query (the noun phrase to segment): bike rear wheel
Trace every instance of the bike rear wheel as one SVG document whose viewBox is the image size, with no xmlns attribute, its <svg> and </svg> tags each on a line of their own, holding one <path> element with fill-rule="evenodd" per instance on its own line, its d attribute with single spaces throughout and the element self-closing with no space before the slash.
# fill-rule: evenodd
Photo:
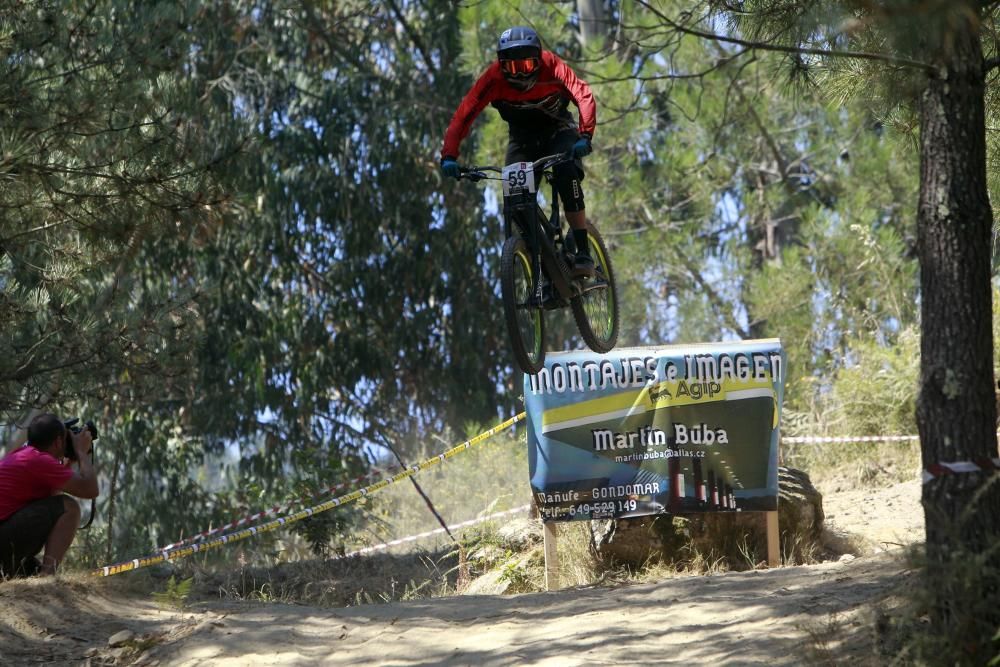
<svg viewBox="0 0 1000 667">
<path fill-rule="evenodd" d="M 572 299 L 571 305 L 578 329 L 589 348 L 595 352 L 602 353 L 610 352 L 616 344 L 619 332 L 619 308 L 617 291 L 614 274 L 608 251 L 602 237 L 594 226 L 588 223 L 587 228 L 591 256 L 595 262 L 596 278 L 586 284 L 584 293 Z"/>
<path fill-rule="evenodd" d="M 501 288 L 505 317 L 514 357 L 522 371 L 529 374 L 537 373 L 543 366 L 545 357 L 544 344 L 544 323 L 543 310 L 538 299 L 533 298 L 536 268 L 532 255 L 523 239 L 512 237 L 504 243 L 501 260 Z"/>
</svg>

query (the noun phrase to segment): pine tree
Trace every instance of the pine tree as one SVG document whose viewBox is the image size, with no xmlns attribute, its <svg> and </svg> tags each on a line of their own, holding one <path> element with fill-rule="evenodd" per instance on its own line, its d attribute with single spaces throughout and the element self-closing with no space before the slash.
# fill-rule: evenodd
<svg viewBox="0 0 1000 667">
<path fill-rule="evenodd" d="M 987 95 L 985 75 L 997 62 L 983 58 L 983 34 L 995 31 L 995 3 L 935 2 L 837 3 L 783 0 L 765 0 L 732 4 L 716 3 L 717 14 L 688 13 L 675 18 L 644 2 L 671 31 L 753 50 L 785 52 L 793 75 L 809 77 L 817 64 L 831 63 L 835 74 L 850 70 L 859 85 L 894 120 L 905 126 L 907 118 L 919 118 L 920 185 L 917 220 L 917 251 L 920 263 L 921 343 L 920 396 L 917 411 L 924 469 L 931 472 L 950 462 L 983 462 L 987 469 L 961 474 L 935 476 L 923 485 L 927 538 L 927 587 L 938 593 L 931 617 L 935 634 L 953 639 L 963 652 L 956 660 L 972 663 L 990 655 L 990 639 L 1000 623 L 997 607 L 954 605 L 955 577 L 965 562 L 977 563 L 977 586 L 984 599 L 997 598 L 1000 560 L 995 543 L 1000 532 L 1000 489 L 985 462 L 997 458 L 996 417 L 992 365 L 990 270 L 990 234 L 993 217 L 989 202 L 986 168 L 985 102 Z M 730 32 L 722 34 L 700 20 L 716 16 L 730 17 Z"/>
<path fill-rule="evenodd" d="M 32 410 L 62 406 L 86 396 L 112 399 L 121 387 L 156 393 L 166 377 L 184 372 L 183 352 L 192 344 L 184 326 L 192 321 L 191 290 L 178 289 L 152 294 L 144 289 L 135 269 L 145 250 L 168 238 L 191 240 L 209 237 L 229 205 L 229 194 L 218 177 L 218 166 L 240 150 L 239 127 L 221 128 L 209 138 L 201 119 L 212 114 L 214 100 L 198 79 L 181 73 L 194 66 L 190 33 L 177 27 L 197 20 L 197 12 L 176 3 L 147 3 L 142 12 L 114 11 L 112 3 L 70 2 L 12 3 L 0 17 L 0 173 L 0 337 L 5 352 L 0 361 L 0 411 L 22 424 Z M 215 73 L 205 67 L 206 79 Z"/>
</svg>

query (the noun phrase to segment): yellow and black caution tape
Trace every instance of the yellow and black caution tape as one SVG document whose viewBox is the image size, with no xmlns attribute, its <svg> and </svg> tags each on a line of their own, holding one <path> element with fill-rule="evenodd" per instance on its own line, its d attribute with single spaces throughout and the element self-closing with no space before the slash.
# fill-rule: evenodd
<svg viewBox="0 0 1000 667">
<path fill-rule="evenodd" d="M 320 513 L 349 503 L 372 494 L 390 485 L 407 478 L 422 470 L 435 466 L 510 427 L 526 417 L 522 412 L 508 420 L 464 442 L 441 454 L 408 467 L 396 474 L 348 494 L 255 527 L 248 528 L 199 543 L 175 549 L 168 549 L 149 556 L 102 567 L 91 573 L 97 576 L 109 576 L 147 567 L 168 561 L 180 559 L 197 553 L 212 550 L 260 534 L 270 532 Z"/>
</svg>

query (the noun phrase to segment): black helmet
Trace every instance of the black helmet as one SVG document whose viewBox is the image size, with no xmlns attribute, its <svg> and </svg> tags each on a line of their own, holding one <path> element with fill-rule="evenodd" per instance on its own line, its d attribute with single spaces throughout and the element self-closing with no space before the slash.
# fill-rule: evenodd
<svg viewBox="0 0 1000 667">
<path fill-rule="evenodd" d="M 535 83 L 540 73 L 542 48 L 540 38 L 534 29 L 524 26 L 516 26 L 503 31 L 498 40 L 497 55 L 501 70 L 505 78 L 512 87 L 522 90 L 529 90 Z"/>
</svg>

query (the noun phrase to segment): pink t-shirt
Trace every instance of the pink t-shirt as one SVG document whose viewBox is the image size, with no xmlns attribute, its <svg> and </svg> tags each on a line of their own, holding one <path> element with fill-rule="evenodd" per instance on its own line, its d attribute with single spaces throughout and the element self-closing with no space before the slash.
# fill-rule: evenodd
<svg viewBox="0 0 1000 667">
<path fill-rule="evenodd" d="M 51 495 L 62 488 L 73 475 L 72 469 L 64 465 L 53 456 L 26 444 L 0 460 L 0 521 L 5 520 L 28 503 Z"/>
</svg>

